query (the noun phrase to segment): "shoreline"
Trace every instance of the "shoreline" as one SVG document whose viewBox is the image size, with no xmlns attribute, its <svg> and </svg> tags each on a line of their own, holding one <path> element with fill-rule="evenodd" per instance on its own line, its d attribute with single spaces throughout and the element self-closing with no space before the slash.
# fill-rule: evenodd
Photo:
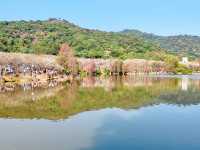
<svg viewBox="0 0 200 150">
<path fill-rule="evenodd" d="M 7 82 L 0 80 L 0 93 L 14 92 L 16 88 L 19 88 L 25 90 L 23 91 L 30 90 L 31 90 L 39 88 L 54 88 L 64 83 L 73 83 L 73 81 L 78 81 L 83 80 L 86 78 L 110 78 L 118 78 L 120 79 L 136 77 L 140 76 L 140 77 L 159 78 L 174 78 L 186 80 L 186 79 L 195 80 L 200 80 L 200 73 L 188 75 L 179 75 L 161 74 L 146 74 L 142 73 L 144 74 L 133 74 L 125 76 L 114 76 L 116 75 L 110 76 L 89 76 L 81 77 L 79 76 L 75 77 L 67 75 L 63 76 L 64 75 L 55 76 L 54 78 L 50 79 L 46 76 L 46 79 L 44 75 L 35 76 L 37 77 L 33 79 L 32 78 L 31 76 L 23 76 L 15 77 L 16 81 L 7 81 Z"/>
<path fill-rule="evenodd" d="M 17 53 L 10 53 L 0 52 L 0 91 L 11 91 L 13 86 L 22 86 L 28 84 L 30 84 L 32 88 L 43 86 L 55 86 L 57 83 L 70 82 L 75 79 L 79 79 L 86 76 L 131 76 L 140 75 L 160 77 L 179 77 L 182 75 L 175 75 L 169 72 L 165 63 L 161 61 L 157 61 L 141 59 L 129 59 L 125 60 L 115 59 L 103 59 L 81 58 L 75 58 L 74 56 L 73 62 L 75 59 L 78 63 L 67 64 L 76 72 L 69 72 L 70 68 L 66 68 L 59 63 L 60 56 L 48 55 L 25 54 Z M 193 63 L 194 66 L 189 66 L 198 68 L 199 66 Z M 198 76 L 194 78 L 200 79 Z M 7 90 L 5 88 L 8 84 Z M 66 59 L 68 58 L 64 57 L 62 58 Z M 193 72 L 195 71 L 193 67 Z"/>
</svg>

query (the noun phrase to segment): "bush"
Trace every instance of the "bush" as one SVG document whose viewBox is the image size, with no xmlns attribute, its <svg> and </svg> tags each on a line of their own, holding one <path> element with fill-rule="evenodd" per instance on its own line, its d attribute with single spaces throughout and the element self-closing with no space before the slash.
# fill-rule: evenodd
<svg viewBox="0 0 200 150">
<path fill-rule="evenodd" d="M 176 69 L 176 72 L 174 73 L 179 74 L 186 74 L 184 75 L 188 74 L 192 74 L 192 69 L 189 69 L 187 66 L 180 64 L 179 65 Z"/>
</svg>

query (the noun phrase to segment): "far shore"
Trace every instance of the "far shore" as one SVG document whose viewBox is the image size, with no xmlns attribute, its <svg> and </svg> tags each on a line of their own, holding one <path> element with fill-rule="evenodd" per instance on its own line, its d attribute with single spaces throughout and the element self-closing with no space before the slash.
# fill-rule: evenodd
<svg viewBox="0 0 200 150">
<path fill-rule="evenodd" d="M 78 64 L 78 68 L 76 72 L 69 73 L 63 66 L 59 64 L 59 56 L 49 55 L 22 54 L 20 53 L 10 53 L 0 52 L 0 83 L 2 87 L 6 84 L 11 84 L 22 85 L 27 83 L 31 83 L 33 87 L 42 86 L 46 86 L 49 82 L 54 81 L 58 83 L 69 81 L 70 82 L 74 79 L 79 78 L 83 76 L 117 76 L 140 75 L 147 75 L 159 77 L 185 77 L 182 75 L 175 75 L 171 73 L 167 70 L 164 62 L 151 60 L 137 59 L 120 60 L 118 59 L 103 59 L 81 58 L 76 58 Z M 196 62 L 190 62 L 186 65 L 194 70 L 198 70 L 200 65 Z M 187 77 L 196 79 L 196 78 L 200 79 L 200 74 L 194 71 L 192 75 Z"/>
</svg>

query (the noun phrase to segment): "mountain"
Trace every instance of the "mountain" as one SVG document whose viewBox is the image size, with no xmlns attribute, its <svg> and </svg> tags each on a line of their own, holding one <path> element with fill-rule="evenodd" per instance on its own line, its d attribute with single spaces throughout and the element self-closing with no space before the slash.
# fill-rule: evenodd
<svg viewBox="0 0 200 150">
<path fill-rule="evenodd" d="M 196 58 L 200 57 L 200 37 L 198 36 L 183 35 L 173 36 L 160 36 L 153 34 L 142 32 L 138 30 L 125 30 L 121 32 L 120 33 L 131 36 L 140 38 L 160 45 L 162 48 L 167 50 L 168 52 L 173 53 L 180 56 L 188 56 L 192 58 Z"/>
<path fill-rule="evenodd" d="M 41 20 L 35 21 L 0 21 L 0 51 L 9 52 L 15 52 L 43 54 L 58 54 L 59 48 L 62 43 L 66 43 L 70 45 L 75 51 L 75 55 L 79 57 L 94 58 L 120 58 L 124 59 L 129 58 L 136 58 L 155 59 L 159 60 L 168 55 L 168 51 L 151 41 L 141 38 L 134 34 L 127 34 L 119 32 L 107 32 L 96 30 L 91 30 L 82 28 L 69 22 L 65 20 L 55 19 L 53 18 L 48 20 L 42 21 Z"/>
<path fill-rule="evenodd" d="M 125 30 L 121 32 L 106 32 L 97 30 L 93 30 L 82 28 L 69 22 L 65 20 L 50 18 L 52 19 L 41 21 L 42 20 L 34 21 L 0 21 L 0 51 L 9 52 L 15 52 L 43 54 L 58 54 L 59 48 L 62 43 L 67 43 L 75 50 L 75 55 L 79 57 L 94 58 L 120 58 L 124 59 L 129 58 L 140 58 L 161 60 L 167 55 L 187 56 L 192 58 L 196 58 L 200 57 L 200 37 L 196 36 L 183 35 L 173 36 L 159 36 L 139 31 L 140 30 Z"/>
</svg>

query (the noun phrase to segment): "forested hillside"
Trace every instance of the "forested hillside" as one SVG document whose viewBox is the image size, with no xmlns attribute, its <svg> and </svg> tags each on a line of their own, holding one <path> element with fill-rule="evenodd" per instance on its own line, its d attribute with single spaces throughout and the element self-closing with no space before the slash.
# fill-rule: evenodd
<svg viewBox="0 0 200 150">
<path fill-rule="evenodd" d="M 200 37 L 198 36 L 183 35 L 173 36 L 159 36 L 152 34 L 146 33 L 136 30 L 125 30 L 121 32 L 123 34 L 135 37 L 141 38 L 150 42 L 153 42 L 160 45 L 161 47 L 165 49 L 169 52 L 171 52 L 180 56 L 188 56 L 192 58 L 196 58 L 200 57 Z"/>
<path fill-rule="evenodd" d="M 67 43 L 75 50 L 75 55 L 79 57 L 94 58 L 112 58 L 112 57 L 125 59 L 128 58 L 138 58 L 155 59 L 159 60 L 168 55 L 164 49 L 153 43 L 142 39 L 137 36 L 133 35 L 129 35 L 122 33 L 110 32 L 106 32 L 95 30 L 90 30 L 79 27 L 75 25 L 64 20 L 51 19 L 44 21 L 10 21 L 12 22 L 4 21 L 0 21 L 0 51 L 9 52 L 15 52 L 43 54 L 57 54 L 62 43 Z"/>
</svg>

